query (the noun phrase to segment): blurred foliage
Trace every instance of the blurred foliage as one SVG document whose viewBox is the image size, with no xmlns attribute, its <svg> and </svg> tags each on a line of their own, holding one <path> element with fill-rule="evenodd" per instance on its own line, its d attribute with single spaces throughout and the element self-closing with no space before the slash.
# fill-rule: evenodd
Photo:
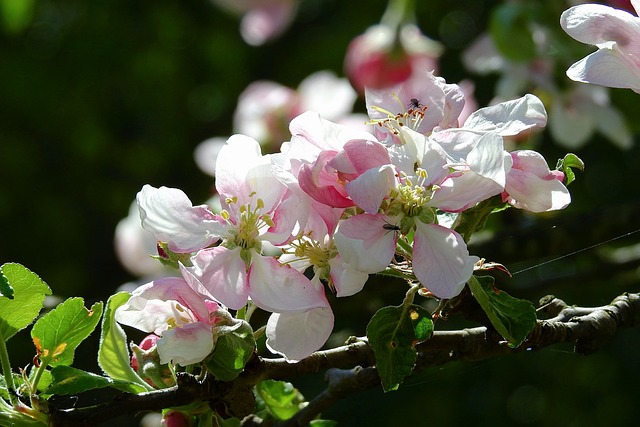
<svg viewBox="0 0 640 427">
<path fill-rule="evenodd" d="M 238 35 L 238 18 L 226 14 L 206 0 L 181 1 L 155 0 L 92 2 L 77 0 L 0 0 L 0 262 L 17 261 L 40 275 L 59 296 L 83 296 L 88 304 L 108 298 L 123 282 L 133 279 L 116 261 L 112 244 L 115 227 L 144 183 L 182 188 L 194 201 L 206 199 L 213 182 L 195 167 L 192 150 L 207 137 L 229 134 L 237 96 L 252 81 L 265 78 L 293 87 L 315 70 L 330 69 L 340 74 L 347 42 L 380 19 L 386 5 L 383 1 L 302 0 L 296 21 L 281 39 L 260 48 L 247 46 Z M 582 358 L 563 348 L 473 364 L 456 364 L 426 371 L 402 385 L 399 391 L 383 395 L 379 389 L 357 395 L 322 415 L 339 421 L 339 426 L 398 425 L 398 419 L 451 425 L 630 426 L 636 424 L 634 386 L 640 379 L 640 333 L 628 330 L 597 355 Z M 635 183 L 640 166 L 640 144 L 624 153 L 597 136 L 579 153 L 587 168 L 570 187 L 574 202 L 563 212 L 534 216 L 513 210 L 490 221 L 487 232 L 472 241 L 471 252 L 517 272 L 556 257 L 584 249 L 639 228 L 640 194 Z M 640 261 L 629 254 L 640 239 L 635 234 L 517 274 L 511 280 L 498 276 L 498 284 L 513 295 L 534 301 L 551 292 L 571 304 L 602 305 L 623 291 L 639 291 Z M 492 99 L 494 78 L 470 75 L 461 65 L 460 53 L 489 25 L 491 9 L 502 2 L 469 0 L 450 2 L 418 1 L 418 22 L 423 31 L 446 46 L 439 73 L 450 82 L 473 78 L 480 106 Z M 335 301 L 337 322 L 333 345 L 350 334 L 362 335 L 371 315 L 384 304 L 400 302 L 405 289 L 376 278 L 357 296 Z M 523 142 L 543 153 L 552 167 L 564 153 L 545 135 Z M 640 95 L 617 89 L 611 93 L 615 104 L 631 119 Z M 23 338 L 23 355 L 11 348 L 14 364 L 24 366 L 32 360 L 34 350 L 27 336 Z M 304 380 L 299 388 L 309 399 L 323 387 L 321 377 Z M 95 364 L 95 348 L 86 343 L 78 349 L 77 358 Z M 437 324 L 437 328 L 467 326 L 454 319 Z M 546 2 L 547 9 L 560 13 L 563 2 Z M 578 57 L 565 59 L 557 78 Z M 637 133 L 640 123 L 631 123 Z M 362 99 L 356 107 L 363 112 Z"/>
</svg>

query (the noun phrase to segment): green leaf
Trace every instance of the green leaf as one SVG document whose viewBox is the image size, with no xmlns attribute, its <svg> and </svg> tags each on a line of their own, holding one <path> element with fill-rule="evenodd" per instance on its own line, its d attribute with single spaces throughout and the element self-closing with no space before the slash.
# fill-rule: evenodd
<svg viewBox="0 0 640 427">
<path fill-rule="evenodd" d="M 532 303 L 526 300 L 518 299 L 511 296 L 505 292 L 496 288 L 494 284 L 494 278 L 490 276 L 482 276 L 480 277 L 472 276 L 468 283 L 472 293 L 489 318 L 492 324 L 495 328 L 508 342 L 510 347 L 516 348 L 523 342 L 533 329 L 536 323 L 537 319 L 535 308 Z"/>
<path fill-rule="evenodd" d="M 130 364 L 131 356 L 128 349 L 126 333 L 114 319 L 116 309 L 126 303 L 130 299 L 130 294 L 126 292 L 121 292 L 110 297 L 103 317 L 102 326 L 98 356 L 98 364 L 105 373 L 115 380 L 122 380 L 131 384 L 132 388 L 131 392 L 137 393 L 154 389 L 138 376 Z"/>
<path fill-rule="evenodd" d="M 2 271 L 0 269 L 0 297 L 5 297 L 9 299 L 13 299 L 14 297 L 14 293 L 13 289 L 10 285 L 8 280 Z"/>
<path fill-rule="evenodd" d="M 32 338 L 38 352 L 39 358 L 42 364 L 54 366 L 61 365 L 72 365 L 75 350 L 79 344 L 91 334 L 100 320 L 102 314 L 103 302 L 97 302 L 88 311 L 84 306 L 84 300 L 80 298 L 72 298 L 65 301 L 37 321 L 31 331 Z"/>
<path fill-rule="evenodd" d="M 583 161 L 579 157 L 571 153 L 567 153 L 564 158 L 559 160 L 557 164 L 556 169 L 563 172 L 565 175 L 565 185 L 569 186 L 568 185 L 575 180 L 575 174 L 573 170 L 574 168 L 583 171 L 585 166 Z"/>
<path fill-rule="evenodd" d="M 377 311 L 372 318 L 367 327 L 366 333 L 376 358 L 376 365 L 385 391 L 396 390 L 407 375 L 411 374 L 418 354 L 415 349 L 416 344 L 429 338 L 434 330 L 430 312 L 417 305 L 407 305 L 409 306 L 385 307 Z"/>
<path fill-rule="evenodd" d="M 0 271 L 7 283 L 13 290 L 13 299 L 4 298 L 0 298 L 0 338 L 6 341 L 18 332 L 31 324 L 41 311 L 44 301 L 46 295 L 51 295 L 51 291 L 47 284 L 43 281 L 34 273 L 20 264 L 14 263 L 8 263 L 1 266 Z"/>
<path fill-rule="evenodd" d="M 332 420 L 316 419 L 317 420 L 312 420 L 309 424 L 310 427 L 333 427 L 338 425 L 337 421 Z"/>
<path fill-rule="evenodd" d="M 67 395 L 76 394 L 95 389 L 107 387 L 112 387 L 127 392 L 137 389 L 136 387 L 131 388 L 131 383 L 119 380 L 115 380 L 68 366 L 61 365 L 53 368 L 51 372 L 52 376 L 52 382 L 45 392 L 46 394 Z"/>
<path fill-rule="evenodd" d="M 266 380 L 259 383 L 256 387 L 257 392 L 272 415 L 279 420 L 287 420 L 297 413 L 301 409 L 301 405 L 305 402 L 304 396 L 290 383 L 282 381 L 270 380 Z"/>
<path fill-rule="evenodd" d="M 533 59 L 537 56 L 537 51 L 535 43 L 533 39 L 530 22 L 531 20 L 531 9 L 526 5 L 515 3 L 510 3 L 499 6 L 495 8 L 491 16 L 489 24 L 489 32 L 496 47 L 501 54 L 508 59 L 513 61 L 524 62 Z"/>
<path fill-rule="evenodd" d="M 0 0 L 0 20 L 7 33 L 16 34 L 22 32 L 27 29 L 32 20 L 35 2 L 35 0 Z"/>
<path fill-rule="evenodd" d="M 235 324 L 229 326 L 225 325 L 214 328 L 214 334 L 218 335 L 214 350 L 210 356 L 204 361 L 206 368 L 218 379 L 222 381 L 230 381 L 234 379 L 238 376 L 252 356 L 256 345 L 251 326 L 246 321 L 234 319 Z"/>
</svg>

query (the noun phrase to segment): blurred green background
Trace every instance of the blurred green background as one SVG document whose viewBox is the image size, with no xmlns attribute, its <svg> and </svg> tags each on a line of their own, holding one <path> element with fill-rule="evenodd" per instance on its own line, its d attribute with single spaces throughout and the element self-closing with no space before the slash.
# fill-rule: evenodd
<svg viewBox="0 0 640 427">
<path fill-rule="evenodd" d="M 193 149 L 206 138 L 231 134 L 231 118 L 240 92 L 255 79 L 269 79 L 294 88 L 313 71 L 328 69 L 340 74 L 348 41 L 379 21 L 387 3 L 379 1 L 302 0 L 294 23 L 281 39 L 260 48 L 246 45 L 238 33 L 239 20 L 204 0 L 166 1 L 0 0 L 2 24 L 0 47 L 0 262 L 20 262 L 40 275 L 60 297 L 81 296 L 89 303 L 106 299 L 121 284 L 134 278 L 117 263 L 112 244 L 116 223 L 125 216 L 138 190 L 146 183 L 182 188 L 195 202 L 208 198 L 213 181 L 194 166 Z M 384 395 L 379 389 L 359 394 L 323 414 L 345 426 L 383 426 L 414 422 L 444 425 L 637 426 L 638 383 L 640 379 L 640 330 L 623 331 L 600 353 L 587 357 L 574 355 L 568 346 L 473 364 L 453 364 L 431 369 L 407 381 L 398 391 Z M 634 231 L 640 227 L 639 144 L 624 152 L 597 135 L 577 153 L 588 166 L 570 188 L 574 202 L 564 212 L 533 216 L 514 210 L 490 221 L 489 232 L 470 247 L 474 254 L 506 265 L 515 272 Z M 572 304 L 594 306 L 608 303 L 621 292 L 640 292 L 640 234 L 634 234 L 515 275 L 512 280 L 499 278 L 499 286 L 516 296 L 536 301 L 550 292 Z M 446 45 L 439 72 L 449 82 L 474 79 L 479 105 L 486 105 L 493 95 L 496 76 L 477 77 L 462 66 L 459 53 L 484 31 L 498 1 L 461 0 L 454 2 L 418 1 L 417 19 L 422 31 Z M 337 331 L 362 335 L 369 317 L 384 304 L 398 304 L 404 290 L 375 282 L 357 296 L 336 301 Z M 13 366 L 25 366 L 34 357 L 27 333 L 9 342 Z M 640 96 L 630 91 L 613 90 L 611 96 L 629 120 L 635 119 Z M 545 133 L 534 142 L 552 166 L 565 152 Z M 567 5 L 558 1 L 538 2 L 541 20 L 557 20 Z M 80 367 L 95 366 L 96 349 L 88 341 L 77 352 Z M 565 36 L 565 41 L 579 53 L 561 64 L 557 80 L 562 81 L 566 67 L 590 50 Z M 309 399 L 322 388 L 321 376 L 301 380 L 300 387 Z M 364 112 L 364 100 L 357 100 L 356 109 Z M 640 123 L 629 123 L 636 134 Z M 462 326 L 453 319 L 447 327 Z"/>
</svg>

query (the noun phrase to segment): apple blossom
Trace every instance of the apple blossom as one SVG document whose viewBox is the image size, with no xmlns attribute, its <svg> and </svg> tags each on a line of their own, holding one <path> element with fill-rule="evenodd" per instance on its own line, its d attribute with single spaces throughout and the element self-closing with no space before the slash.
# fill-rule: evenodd
<svg viewBox="0 0 640 427">
<path fill-rule="evenodd" d="M 198 293 L 183 277 L 168 277 L 155 280 L 140 287 L 133 291 L 127 303 L 117 309 L 115 317 L 118 322 L 161 337 L 155 342 L 162 365 L 170 362 L 184 366 L 200 362 L 210 354 L 215 344 L 213 329 L 217 323 L 231 317 L 210 295 Z"/>
<path fill-rule="evenodd" d="M 563 209 L 570 203 L 571 199 L 569 192 L 562 182 L 565 174 L 550 171 L 544 158 L 539 153 L 530 150 L 512 151 L 513 165 L 507 176 L 503 198 L 512 206 L 534 212 L 542 212 Z"/>
<path fill-rule="evenodd" d="M 572 65 L 567 71 L 567 76 L 576 81 L 617 88 L 629 88 L 640 94 L 640 18 L 628 12 L 599 4 L 582 4 L 570 8 L 563 13 L 560 20 L 561 27 L 573 38 L 583 43 L 597 46 L 598 50 Z M 639 0 L 633 0 L 632 3 L 637 13 L 640 9 L 640 4 Z"/>
</svg>

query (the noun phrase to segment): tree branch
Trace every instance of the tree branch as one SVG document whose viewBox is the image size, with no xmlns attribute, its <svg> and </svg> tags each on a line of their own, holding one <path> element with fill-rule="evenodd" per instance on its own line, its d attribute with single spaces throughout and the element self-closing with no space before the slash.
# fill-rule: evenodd
<svg viewBox="0 0 640 427">
<path fill-rule="evenodd" d="M 134 395 L 124 393 L 109 402 L 89 407 L 63 409 L 50 405 L 51 426 L 86 426 L 98 424 L 123 414 L 179 406 L 198 401 L 207 402 L 221 414 L 243 418 L 253 411 L 252 387 L 264 379 L 291 380 L 297 377 L 326 370 L 327 389 L 290 420 L 276 425 L 283 427 L 306 425 L 310 420 L 337 400 L 356 391 L 380 385 L 373 352 L 365 339 L 356 339 L 346 345 L 325 351 L 320 351 L 305 359 L 295 363 L 282 359 L 265 359 L 256 355 L 247 365 L 244 372 L 233 382 L 221 382 L 209 378 L 202 382 L 187 374 L 180 375 L 176 386 L 163 390 Z M 577 353 L 590 354 L 596 351 L 615 335 L 618 329 L 640 325 L 640 294 L 625 294 L 618 297 L 609 305 L 591 308 L 567 306 L 563 301 L 552 297 L 542 298 L 540 311 L 552 317 L 546 320 L 538 320 L 527 340 L 519 348 L 510 348 L 501 336 L 491 329 L 479 327 L 453 331 L 436 331 L 430 339 L 416 346 L 418 357 L 414 372 L 453 361 L 477 361 L 519 352 L 540 349 L 561 343 L 573 342 Z M 245 425 L 266 425 L 259 418 L 252 416 L 245 419 Z M 336 368 L 353 368 L 344 371 Z"/>
</svg>

